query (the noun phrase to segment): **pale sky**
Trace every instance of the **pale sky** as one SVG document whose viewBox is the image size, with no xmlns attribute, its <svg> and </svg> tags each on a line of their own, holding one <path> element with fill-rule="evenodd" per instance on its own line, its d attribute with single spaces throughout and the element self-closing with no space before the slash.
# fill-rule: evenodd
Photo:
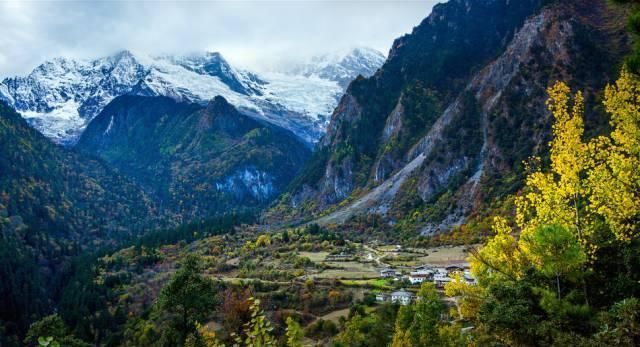
<svg viewBox="0 0 640 347">
<path fill-rule="evenodd" d="M 26 74 L 43 61 L 58 56 L 77 58 L 95 58 L 108 55 L 122 49 L 151 54 L 180 54 L 207 50 L 220 52 L 233 64 L 258 70 L 280 63 L 319 54 L 340 51 L 356 46 L 372 47 L 386 54 L 395 38 L 407 33 L 430 13 L 437 0 L 357 1 L 353 0 L 225 1 L 62 1 L 0 1 L 0 79 L 8 76 Z"/>
</svg>

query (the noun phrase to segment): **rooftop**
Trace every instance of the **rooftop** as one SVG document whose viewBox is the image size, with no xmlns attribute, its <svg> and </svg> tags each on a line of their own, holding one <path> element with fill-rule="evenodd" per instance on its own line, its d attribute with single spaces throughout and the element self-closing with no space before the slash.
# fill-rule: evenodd
<svg viewBox="0 0 640 347">
<path fill-rule="evenodd" d="M 409 292 L 404 290 L 405 289 L 400 289 L 402 290 L 396 291 L 391 293 L 391 296 L 395 296 L 412 297 L 413 295 L 413 294 Z"/>
</svg>

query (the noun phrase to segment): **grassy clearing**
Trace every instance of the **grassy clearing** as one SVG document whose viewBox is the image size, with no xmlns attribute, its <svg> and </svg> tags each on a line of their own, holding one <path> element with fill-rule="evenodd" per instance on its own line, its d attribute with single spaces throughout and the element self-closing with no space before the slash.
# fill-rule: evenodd
<svg viewBox="0 0 640 347">
<path fill-rule="evenodd" d="M 396 245 L 383 245 L 376 247 L 378 251 L 385 252 L 389 252 L 396 251 L 397 249 Z"/>
<path fill-rule="evenodd" d="M 349 269 L 328 269 L 316 274 L 311 275 L 312 278 L 325 279 L 373 279 L 378 277 L 379 275 L 377 271 L 372 271 Z"/>
<path fill-rule="evenodd" d="M 467 260 L 468 254 L 466 250 L 469 246 L 456 246 L 452 247 L 438 247 L 427 249 L 428 255 L 416 258 L 421 263 L 444 265 L 454 262 L 463 262 Z"/>
<path fill-rule="evenodd" d="M 390 285 L 388 280 L 384 279 L 369 279 L 365 280 L 340 280 L 340 283 L 345 286 L 364 287 L 378 289 L 383 290 L 387 290 L 393 288 Z"/>
<path fill-rule="evenodd" d="M 324 263 L 333 268 L 325 270 L 320 273 L 312 276 L 315 278 L 325 278 L 348 279 L 370 279 L 379 277 L 379 272 L 377 268 L 376 269 L 372 263 L 363 263 L 355 261 L 348 261 L 346 262 L 328 262 Z"/>
<path fill-rule="evenodd" d="M 311 261 L 316 263 L 323 262 L 329 254 L 329 252 L 323 252 L 325 251 L 317 252 L 312 252 L 302 251 L 304 252 L 299 252 L 300 257 L 306 257 L 310 259 Z"/>
</svg>

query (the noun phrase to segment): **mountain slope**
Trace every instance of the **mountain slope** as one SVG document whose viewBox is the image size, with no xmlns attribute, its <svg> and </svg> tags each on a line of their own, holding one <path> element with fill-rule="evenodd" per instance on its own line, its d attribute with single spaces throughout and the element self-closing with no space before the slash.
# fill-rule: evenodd
<svg viewBox="0 0 640 347">
<path fill-rule="evenodd" d="M 252 72 L 234 68 L 218 52 L 177 56 L 164 56 L 154 57 L 123 51 L 108 57 L 87 61 L 57 58 L 42 64 L 25 77 L 8 78 L 0 83 L 0 98 L 14 107 L 37 129 L 57 143 L 74 144 L 88 123 L 115 97 L 126 94 L 153 96 L 166 96 L 181 101 L 195 102 L 204 104 L 217 95 L 223 96 L 231 103 L 256 118 L 263 119 L 291 130 L 307 142 L 315 142 L 324 131 L 328 117 L 343 92 L 341 85 L 361 74 L 369 76 L 382 64 L 384 58 L 381 54 L 370 50 L 359 49 L 351 51 L 336 61 L 323 62 L 322 68 L 335 73 L 314 74 L 298 72 L 256 74 Z"/>
<path fill-rule="evenodd" d="M 541 9 L 537 1 L 491 1 L 454 0 L 435 7 L 431 15 L 409 35 L 396 40 L 388 60 L 374 77 L 353 82 L 337 108 L 316 156 L 306 170 L 306 175 L 297 181 L 291 193 L 271 214 L 279 217 L 288 206 L 297 208 L 298 216 L 325 211 L 320 223 L 342 223 L 359 214 L 378 214 L 391 221 L 409 220 L 424 233 L 446 230 L 464 221 L 469 214 L 490 204 L 520 186 L 521 161 L 532 155 L 544 155 L 547 149 L 541 145 L 549 137 L 550 117 L 545 108 L 546 87 L 556 79 L 567 80 L 587 92 L 587 99 L 592 106 L 598 93 L 614 73 L 614 61 L 620 61 L 628 42 L 619 17 L 608 9 L 604 1 L 591 0 L 577 4 L 550 4 Z M 602 120 L 591 119 L 589 125 L 594 132 L 602 128 Z M 342 202 L 335 213 L 331 205 Z"/>
<path fill-rule="evenodd" d="M 135 185 L 100 162 L 96 160 L 56 146 L 26 123 L 18 113 L 4 103 L 0 102 L 0 200 L 0 214 L 13 217 L 15 222 L 19 224 L 24 223 L 34 230 L 45 233 L 53 238 L 58 237 L 84 244 L 115 238 L 159 224 L 162 214 L 144 192 Z"/>
<path fill-rule="evenodd" d="M 216 97 L 205 107 L 198 104 L 181 102 L 165 97 L 121 96 L 112 101 L 89 125 L 77 145 L 77 149 L 97 156 L 136 181 L 161 202 L 163 206 L 180 215 L 185 221 L 239 209 L 263 206 L 277 196 L 295 176 L 310 154 L 310 149 L 290 132 L 266 123 L 261 123 L 239 112 L 222 97 Z"/>
</svg>

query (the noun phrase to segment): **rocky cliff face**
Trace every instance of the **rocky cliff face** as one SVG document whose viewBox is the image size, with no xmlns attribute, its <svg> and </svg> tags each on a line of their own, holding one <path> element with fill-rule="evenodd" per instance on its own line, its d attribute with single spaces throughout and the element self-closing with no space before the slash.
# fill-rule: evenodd
<svg viewBox="0 0 640 347">
<path fill-rule="evenodd" d="M 308 147 L 289 131 L 267 124 L 261 123 L 239 112 L 222 97 L 216 97 L 206 107 L 192 103 L 183 103 L 164 97 L 120 96 L 108 105 L 89 125 L 76 146 L 79 150 L 99 157 L 138 183 L 163 206 L 181 216 L 186 221 L 231 211 L 264 206 L 279 194 L 296 175 L 310 154 Z"/>
<path fill-rule="evenodd" d="M 574 4 L 551 3 L 544 6 L 536 1 L 453 1 L 437 6 L 429 17 L 409 35 L 396 40 L 388 60 L 374 77 L 353 82 L 332 117 L 332 121 L 315 157 L 315 172 L 306 171 L 308 179 L 299 179 L 288 199 L 305 212 L 333 210 L 332 205 L 342 202 L 337 210 L 317 220 L 322 223 L 344 222 L 358 214 L 378 214 L 391 221 L 398 221 L 415 212 L 420 212 L 415 224 L 425 234 L 445 230 L 464 221 L 467 216 L 518 188 L 522 171 L 521 162 L 531 155 L 545 154 L 550 126 L 550 116 L 545 109 L 546 87 L 555 80 L 565 80 L 587 93 L 589 105 L 594 105 L 598 92 L 614 74 L 613 68 L 629 45 L 619 17 L 606 7 L 605 1 L 590 0 Z M 594 133 L 602 128 L 603 120 L 595 116 L 587 122 Z"/>
</svg>

